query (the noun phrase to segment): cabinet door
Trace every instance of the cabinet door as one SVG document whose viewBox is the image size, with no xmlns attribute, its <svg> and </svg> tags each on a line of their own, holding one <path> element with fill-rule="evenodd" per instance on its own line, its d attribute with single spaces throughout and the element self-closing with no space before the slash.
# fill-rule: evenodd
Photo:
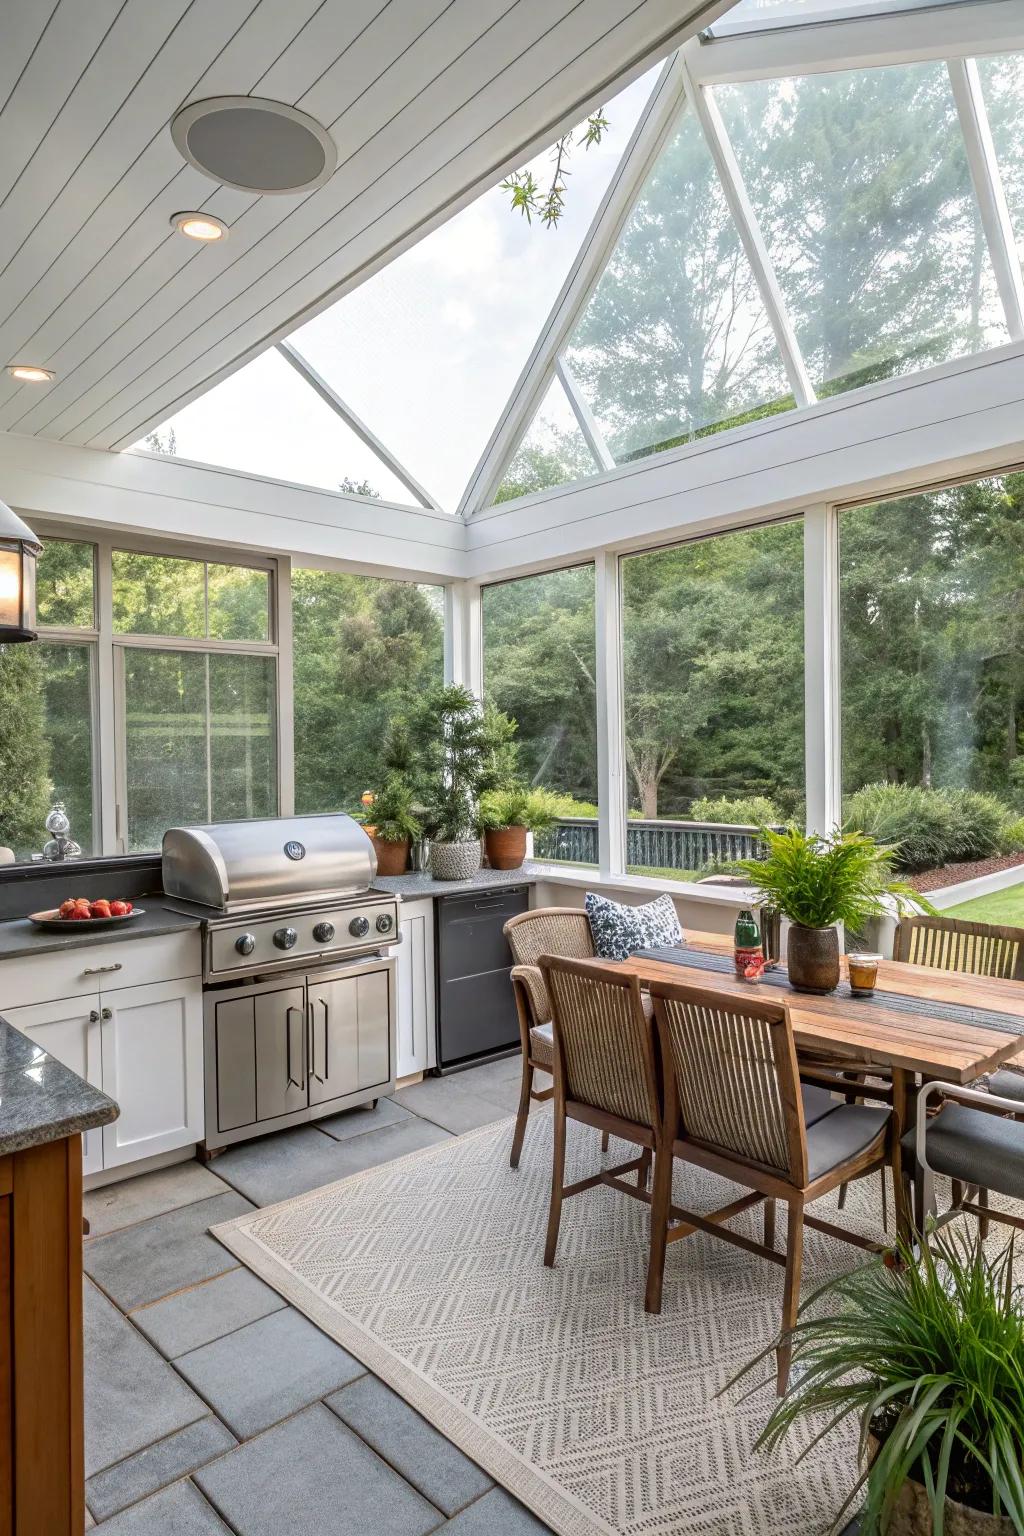
<svg viewBox="0 0 1024 1536">
<path fill-rule="evenodd" d="M 256 994 L 255 1003 L 257 1120 L 265 1121 L 305 1108 L 307 1104 L 306 1035 L 305 991 L 302 985 Z"/>
<path fill-rule="evenodd" d="M 0 1536 L 11 1536 L 13 1529 L 13 1396 L 12 1370 L 13 1304 L 12 1285 L 11 1210 L 12 1200 L 10 1194 L 4 1193 L 0 1195 Z M 4 1176 L 0 1165 L 0 1182 Z"/>
<path fill-rule="evenodd" d="M 4 1009 L 4 1016 L 10 1024 L 24 1033 L 39 1047 L 97 1088 L 103 1088 L 100 1027 L 100 998 L 96 997 L 61 999 L 29 1006 Z M 101 1170 L 103 1166 L 103 1132 L 98 1128 L 83 1133 L 83 1172 L 87 1174 Z"/>
<path fill-rule="evenodd" d="M 309 980 L 310 1030 L 310 1104 L 320 1104 L 365 1090 L 384 1089 L 391 1078 L 390 994 L 391 966 L 328 981 Z"/>
<path fill-rule="evenodd" d="M 204 1133 L 202 989 L 199 979 L 186 979 L 121 989 L 101 995 L 103 1088 L 120 1106 L 120 1118 L 103 1128 L 104 1168 L 109 1168 L 199 1142 Z"/>
<path fill-rule="evenodd" d="M 415 902 L 403 902 L 400 912 L 402 942 L 396 950 L 397 974 L 396 1074 L 399 1078 L 428 1070 L 435 1065 L 434 944 L 434 904 L 432 898 Z"/>
</svg>

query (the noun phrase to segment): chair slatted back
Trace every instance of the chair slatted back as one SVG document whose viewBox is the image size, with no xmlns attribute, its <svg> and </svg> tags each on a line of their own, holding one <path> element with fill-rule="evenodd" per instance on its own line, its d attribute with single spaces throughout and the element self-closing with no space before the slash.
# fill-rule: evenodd
<svg viewBox="0 0 1024 1536">
<path fill-rule="evenodd" d="M 752 997 L 748 1005 L 692 985 L 659 982 L 651 985 L 665 1071 L 672 1071 L 684 1137 L 702 1143 L 732 1159 L 755 1163 L 777 1171 L 799 1187 L 807 1183 L 807 1164 L 805 1130 L 792 1028 L 785 1004 Z"/>
<path fill-rule="evenodd" d="M 539 960 L 551 1001 L 557 1071 L 562 1073 L 566 1098 L 656 1130 L 660 1117 L 655 1075 L 652 1025 L 644 1013 L 638 980 L 609 972 L 601 963 L 546 955 Z"/>
<path fill-rule="evenodd" d="M 927 915 L 904 918 L 899 924 L 894 944 L 894 960 L 955 972 L 1005 979 L 1024 980 L 1024 929 Z"/>
<path fill-rule="evenodd" d="M 580 959 L 592 958 L 595 952 L 588 918 L 584 910 L 573 908 L 540 908 L 517 914 L 506 923 L 503 930 L 508 940 L 516 966 L 536 966 L 541 955 L 548 954 Z M 552 1011 L 545 983 L 535 974 L 528 988 L 535 1024 L 545 1024 L 551 1019 Z"/>
</svg>

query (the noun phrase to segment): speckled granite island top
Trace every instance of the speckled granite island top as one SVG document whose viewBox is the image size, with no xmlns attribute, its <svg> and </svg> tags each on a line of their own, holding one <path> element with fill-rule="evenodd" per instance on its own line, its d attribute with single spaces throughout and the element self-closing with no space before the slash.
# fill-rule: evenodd
<svg viewBox="0 0 1024 1536">
<path fill-rule="evenodd" d="M 55 931 L 36 927 L 26 919 L 0 921 L 0 959 L 62 951 L 66 949 L 166 934 L 196 928 L 200 918 L 172 909 L 158 896 L 143 896 L 135 903 L 144 910 L 142 915 L 135 921 L 98 929 L 86 922 L 70 924 L 66 931 Z"/>
<path fill-rule="evenodd" d="M 427 871 L 410 872 L 400 876 L 378 877 L 374 880 L 374 888 L 410 900 L 426 897 L 465 894 L 497 888 L 505 888 L 533 884 L 543 877 L 543 872 L 528 861 L 518 870 L 502 871 L 488 868 L 479 870 L 472 878 L 461 881 L 437 880 Z"/>
<path fill-rule="evenodd" d="M 0 1156 L 50 1142 L 112 1122 L 118 1117 L 119 1108 L 112 1099 L 83 1080 L 0 1017 Z"/>
</svg>

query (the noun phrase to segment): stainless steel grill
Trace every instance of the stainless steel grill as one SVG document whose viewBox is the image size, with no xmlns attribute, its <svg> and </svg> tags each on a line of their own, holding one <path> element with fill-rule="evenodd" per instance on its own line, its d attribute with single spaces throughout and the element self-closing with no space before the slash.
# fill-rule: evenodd
<svg viewBox="0 0 1024 1536">
<path fill-rule="evenodd" d="M 168 829 L 163 841 L 163 887 L 165 895 L 202 918 L 205 1005 L 206 1147 L 211 1153 L 227 1144 L 371 1101 L 393 1089 L 395 1080 L 395 962 L 388 950 L 400 940 L 397 899 L 371 890 L 377 864 L 371 840 L 351 817 L 335 814 Z"/>
</svg>

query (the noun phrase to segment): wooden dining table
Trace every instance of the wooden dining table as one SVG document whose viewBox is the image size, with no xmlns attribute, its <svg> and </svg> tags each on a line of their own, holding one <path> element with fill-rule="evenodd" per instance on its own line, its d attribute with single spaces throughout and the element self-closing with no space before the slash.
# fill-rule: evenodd
<svg viewBox="0 0 1024 1536">
<path fill-rule="evenodd" d="M 901 1136 L 914 1122 L 917 1080 L 943 1080 L 964 1086 L 1018 1057 L 1024 1066 L 1024 982 L 942 971 L 927 967 L 884 960 L 879 963 L 877 991 L 916 999 L 914 1013 L 886 1006 L 883 999 L 859 999 L 845 992 L 821 996 L 798 992 L 787 987 L 746 981 L 731 974 L 636 955 L 622 962 L 605 962 L 613 969 L 638 976 L 642 986 L 654 980 L 694 984 L 730 999 L 748 1000 L 756 995 L 787 1003 L 798 1056 L 812 1068 L 816 1058 L 853 1073 L 885 1068 L 891 1072 L 894 1125 L 893 1164 L 896 1203 L 902 1232 L 909 1229 L 903 1194 Z M 686 948 L 731 955 L 732 940 L 722 935 L 687 932 Z M 1017 1028 L 970 1022 L 969 1010 L 983 1010 L 1021 1021 Z M 947 1009 L 963 1007 L 964 1019 L 950 1018 Z M 938 1017 L 927 1010 L 930 1001 L 944 1006 Z M 843 980 L 848 979 L 845 958 L 842 963 Z"/>
</svg>

